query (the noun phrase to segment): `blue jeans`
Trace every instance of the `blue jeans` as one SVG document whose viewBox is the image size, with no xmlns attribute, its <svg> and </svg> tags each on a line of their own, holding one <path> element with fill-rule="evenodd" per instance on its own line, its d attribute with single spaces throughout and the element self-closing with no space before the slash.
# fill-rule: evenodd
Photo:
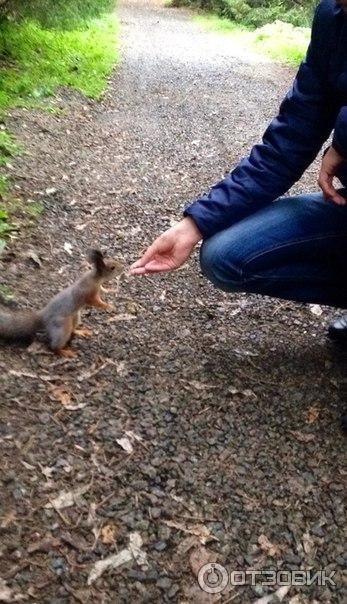
<svg viewBox="0 0 347 604">
<path fill-rule="evenodd" d="M 205 240 L 201 248 L 200 262 L 203 273 L 215 286 L 227 292 L 248 292 L 306 303 L 315 303 L 338 307 L 347 308 L 347 206 L 338 206 L 325 200 L 322 194 L 316 193 L 282 198 L 260 210 L 253 212 L 245 219 Z"/>
</svg>

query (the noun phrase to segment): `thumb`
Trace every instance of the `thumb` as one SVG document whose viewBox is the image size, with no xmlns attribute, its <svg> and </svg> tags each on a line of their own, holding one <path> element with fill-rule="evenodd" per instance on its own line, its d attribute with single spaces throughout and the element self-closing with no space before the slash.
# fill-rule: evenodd
<svg viewBox="0 0 347 604">
<path fill-rule="evenodd" d="M 331 200 L 335 203 L 339 205 L 346 205 L 346 199 L 340 195 L 335 188 L 333 184 L 333 175 L 323 169 L 320 174 L 319 180 L 319 184 L 322 190 L 325 197 Z"/>
</svg>

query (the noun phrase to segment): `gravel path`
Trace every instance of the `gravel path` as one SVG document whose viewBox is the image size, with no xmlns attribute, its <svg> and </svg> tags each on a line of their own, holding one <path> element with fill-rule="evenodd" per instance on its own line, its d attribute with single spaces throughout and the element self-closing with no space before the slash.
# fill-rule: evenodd
<svg viewBox="0 0 347 604">
<path fill-rule="evenodd" d="M 196 257 L 185 267 L 173 275 L 124 280 L 117 295 L 115 284 L 106 296 L 118 306 L 114 313 L 87 312 L 84 323 L 95 332 L 91 339 L 75 339 L 76 359 L 57 359 L 48 354 L 11 347 L 1 349 L 0 437 L 2 458 L 0 516 L 0 602 L 5 580 L 13 601 L 21 593 L 25 601 L 45 603 L 230 602 L 248 604 L 276 588 L 258 586 L 228 587 L 222 596 L 209 596 L 200 590 L 196 578 L 198 567 L 216 560 L 229 570 L 272 569 L 292 570 L 312 568 L 335 572 L 336 587 L 293 587 L 283 601 L 293 603 L 343 603 L 343 523 L 344 440 L 338 429 L 345 360 L 329 347 L 324 331 L 332 312 L 325 308 L 318 317 L 308 307 L 251 296 L 228 296 L 213 289 L 200 275 Z M 122 59 L 101 105 L 64 90 L 54 104 L 59 113 L 13 110 L 7 124 L 23 142 L 27 151 L 12 164 L 18 198 L 42 200 L 47 208 L 35 229 L 27 230 L 2 260 L 1 277 L 15 294 L 17 304 L 37 307 L 80 272 L 87 248 L 95 244 L 130 263 L 153 238 L 179 216 L 184 203 L 212 183 L 259 138 L 293 76 L 292 71 L 234 47 L 227 38 L 202 30 L 186 12 L 163 8 L 158 4 L 124 0 L 120 6 Z M 141 536 L 144 557 L 104 573 L 93 582 L 93 564 L 128 547 L 132 532 Z M 314 167 L 296 189 L 315 187 Z M 58 495 L 72 490 L 75 494 L 59 509 Z M 129 455 L 117 441 L 127 436 L 134 450 Z"/>
</svg>

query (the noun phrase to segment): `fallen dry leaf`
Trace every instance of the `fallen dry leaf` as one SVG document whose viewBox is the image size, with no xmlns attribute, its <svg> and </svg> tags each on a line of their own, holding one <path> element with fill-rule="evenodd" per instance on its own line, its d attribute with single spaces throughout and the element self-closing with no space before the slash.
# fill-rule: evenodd
<svg viewBox="0 0 347 604">
<path fill-rule="evenodd" d="M 14 510 L 10 510 L 12 511 L 8 511 L 1 519 L 1 522 L 0 527 L 2 528 L 6 528 L 12 524 L 14 524 L 16 519 L 16 513 Z"/>
<path fill-rule="evenodd" d="M 64 406 L 66 406 L 70 404 L 72 399 L 72 394 L 66 388 L 60 387 L 55 387 L 51 389 L 51 395 L 55 400 L 59 402 Z"/>
<path fill-rule="evenodd" d="M 320 413 L 320 411 L 317 407 L 313 406 L 311 406 L 307 412 L 306 417 L 306 422 L 310 424 L 315 422 L 318 418 Z"/>
<path fill-rule="evenodd" d="M 49 188 L 48 187 L 45 191 L 46 195 L 51 196 L 51 195 L 55 195 L 58 191 L 58 189 L 53 187 Z"/>
<path fill-rule="evenodd" d="M 307 604 L 307 602 L 306 598 L 304 599 L 303 599 L 298 595 L 295 596 L 289 600 L 288 604 Z M 312 600 L 311 599 L 310 604 L 318 604 L 320 603 L 316 600 Z"/>
<path fill-rule="evenodd" d="M 100 364 L 99 365 L 95 364 L 92 365 L 90 370 L 88 371 L 83 372 L 79 375 L 77 377 L 78 382 L 82 382 L 93 377 L 103 370 L 106 366 L 111 365 L 109 364 L 113 365 L 115 363 L 111 359 L 107 359 L 107 360 Z"/>
<path fill-rule="evenodd" d="M 100 539 L 104 544 L 108 544 L 110 545 L 114 543 L 116 539 L 116 526 L 114 525 L 106 525 L 101 528 L 100 535 Z"/>
<path fill-rule="evenodd" d="M 127 313 L 120 313 L 122 314 L 115 315 L 109 319 L 108 320 L 107 322 L 109 323 L 116 322 L 122 322 L 131 321 L 137 319 L 137 317 L 138 316 Z"/>
<path fill-rule="evenodd" d="M 50 466 L 44 467 L 41 466 L 40 468 L 43 475 L 48 479 L 50 479 L 51 478 L 54 471 L 54 467 L 48 467 Z"/>
<path fill-rule="evenodd" d="M 146 565 L 146 554 L 141 549 L 143 542 L 140 534 L 136 532 L 129 535 L 129 547 L 120 551 L 119 553 L 112 555 L 102 560 L 96 562 L 93 566 L 89 574 L 87 582 L 89 586 L 104 573 L 107 569 L 114 569 L 130 561 L 136 561 L 139 566 Z"/>
<path fill-rule="evenodd" d="M 200 543 L 204 545 L 210 541 L 219 541 L 218 538 L 211 534 L 208 528 L 204 525 L 199 524 L 187 526 L 184 526 L 183 524 L 168 520 L 161 520 L 164 524 L 171 528 L 176 528 L 176 529 L 188 534 L 194 535 L 199 538 Z"/>
<path fill-rule="evenodd" d="M 195 584 L 183 586 L 183 590 L 185 598 L 180 604 L 214 604 L 221 601 L 221 594 L 210 594 L 202 591 L 200 587 L 195 580 Z"/>
<path fill-rule="evenodd" d="M 280 554 L 281 552 L 280 548 L 276 545 L 271 543 L 267 537 L 265 536 L 267 535 L 261 534 L 258 539 L 258 543 L 260 547 L 265 553 L 271 557 L 273 557 Z"/>
<path fill-rule="evenodd" d="M 303 433 L 299 431 L 296 431 L 290 430 L 290 433 L 300 442 L 302 442 L 307 443 L 312 441 L 315 440 L 315 435 L 311 433 Z"/>
<path fill-rule="evenodd" d="M 141 309 L 141 306 L 137 303 L 133 301 L 129 301 L 126 305 L 126 308 L 127 312 L 131 315 L 136 315 L 139 309 Z"/>
<path fill-rule="evenodd" d="M 20 594 L 15 594 L 12 588 L 9 588 L 3 579 L 0 578 L 0 602 L 10 603 L 17 602 L 24 599 L 24 596 Z"/>
<path fill-rule="evenodd" d="M 116 366 L 116 370 L 117 374 L 121 376 L 122 378 L 127 372 L 126 365 L 125 361 L 120 361 Z"/>
<path fill-rule="evenodd" d="M 33 251 L 29 251 L 25 254 L 25 258 L 27 258 L 33 261 L 33 263 L 40 267 L 40 268 L 42 267 L 42 263 L 37 253 Z"/>
<path fill-rule="evenodd" d="M 185 556 L 189 550 L 190 550 L 194 547 L 199 547 L 200 543 L 199 539 L 194 535 L 191 535 L 186 537 L 181 541 L 177 547 L 176 554 L 178 559 L 182 558 L 182 556 Z"/>
<path fill-rule="evenodd" d="M 123 437 L 119 439 L 116 439 L 116 442 L 129 454 L 133 452 L 133 447 L 128 437 Z"/>
<path fill-rule="evenodd" d="M 75 403 L 77 404 L 72 404 L 66 405 L 63 407 L 67 410 L 72 411 L 83 409 L 85 406 L 86 408 L 87 403 Z"/>
<path fill-rule="evenodd" d="M 32 373 L 24 371 L 20 371 L 11 369 L 9 370 L 9 374 L 14 376 L 17 377 L 27 377 L 29 378 L 38 379 L 38 378 L 37 374 Z"/>
<path fill-rule="evenodd" d="M 281 587 L 275 592 L 271 594 L 264 596 L 261 598 L 256 600 L 253 604 L 268 604 L 272 602 L 282 602 L 282 601 L 290 589 L 290 588 L 291 587 L 286 585 Z"/>
<path fill-rule="evenodd" d="M 217 561 L 218 555 L 214 552 L 209 551 L 204 547 L 200 546 L 193 549 L 190 555 L 189 560 L 190 566 L 192 571 L 195 576 L 198 576 L 199 571 L 205 564 L 212 563 Z"/>
<path fill-rule="evenodd" d="M 315 550 L 315 544 L 312 538 L 308 532 L 307 532 L 303 534 L 302 541 L 303 549 L 306 555 L 311 556 L 312 554 Z"/>
<path fill-rule="evenodd" d="M 65 242 L 63 248 L 64 246 L 64 250 L 67 254 L 71 256 L 72 254 L 72 247 L 71 243 L 67 242 Z"/>
<path fill-rule="evenodd" d="M 141 442 L 143 440 L 141 436 L 132 431 L 125 431 L 125 433 L 130 439 L 134 441 Z"/>
<path fill-rule="evenodd" d="M 67 491 L 69 492 L 64 491 L 60 493 L 57 497 L 45 505 L 45 508 L 52 508 L 60 510 L 80 503 L 80 499 L 82 495 L 86 493 L 89 489 L 91 485 L 86 485 L 79 488 L 74 491 Z"/>
<path fill-rule="evenodd" d="M 133 444 L 135 441 L 140 442 L 143 440 L 141 437 L 132 431 L 125 431 L 125 436 L 116 440 L 117 443 L 129 454 L 133 452 Z"/>
<path fill-rule="evenodd" d="M 203 383 L 195 380 L 191 380 L 190 383 L 191 386 L 198 391 L 202 391 L 204 390 L 216 388 L 217 387 L 209 383 Z"/>
<path fill-rule="evenodd" d="M 88 514 L 87 523 L 88 526 L 93 526 L 97 521 L 97 517 L 96 512 L 97 506 L 93 501 L 90 505 Z"/>
<path fill-rule="evenodd" d="M 90 547 L 87 543 L 84 538 L 75 534 L 73 535 L 72 535 L 67 531 L 60 534 L 60 538 L 62 542 L 67 544 L 77 551 L 81 551 L 88 552 L 90 551 Z"/>
<path fill-rule="evenodd" d="M 56 538 L 53 537 L 48 535 L 39 541 L 36 542 L 30 545 L 29 545 L 27 549 L 28 553 L 32 553 L 40 551 L 41 552 L 49 553 L 51 549 L 53 549 L 57 548 L 60 544 L 60 539 Z"/>
</svg>

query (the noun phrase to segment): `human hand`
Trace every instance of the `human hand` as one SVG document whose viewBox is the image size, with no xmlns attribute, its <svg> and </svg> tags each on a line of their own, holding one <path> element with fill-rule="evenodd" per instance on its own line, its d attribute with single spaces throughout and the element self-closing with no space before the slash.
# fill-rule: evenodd
<svg viewBox="0 0 347 604">
<path fill-rule="evenodd" d="M 202 237 L 201 233 L 192 219 L 187 216 L 178 223 L 166 231 L 155 240 L 148 248 L 141 258 L 130 267 L 130 274 L 137 275 L 142 275 L 147 273 L 166 272 L 176 269 L 183 265 L 189 257 L 194 247 Z"/>
<path fill-rule="evenodd" d="M 332 201 L 338 205 L 346 205 L 346 199 L 338 193 L 333 183 L 334 176 L 337 176 L 339 169 L 346 160 L 332 147 L 330 147 L 323 157 L 318 183 L 326 199 Z"/>
</svg>

